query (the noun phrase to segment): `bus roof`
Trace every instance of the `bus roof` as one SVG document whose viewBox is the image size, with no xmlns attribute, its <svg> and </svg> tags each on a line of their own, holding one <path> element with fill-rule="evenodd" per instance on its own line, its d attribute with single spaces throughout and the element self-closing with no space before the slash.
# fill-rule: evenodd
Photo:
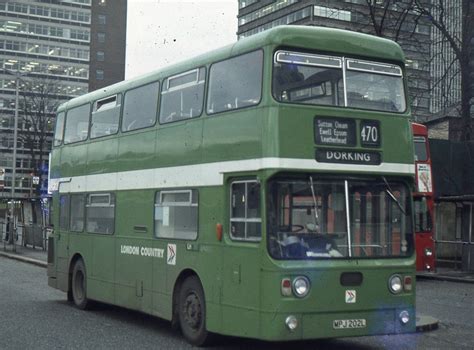
<svg viewBox="0 0 474 350">
<path fill-rule="evenodd" d="M 233 56 L 270 45 L 279 46 L 301 48 L 335 54 L 346 54 L 351 56 L 371 58 L 386 61 L 393 61 L 404 64 L 405 58 L 403 52 L 398 44 L 390 40 L 362 33 L 338 29 L 322 27 L 290 25 L 276 27 L 240 40 L 234 43 L 187 60 L 182 61 L 149 73 L 105 87 L 72 99 L 58 107 L 59 111 L 105 97 L 145 84 L 161 79 L 165 77 Z"/>
</svg>

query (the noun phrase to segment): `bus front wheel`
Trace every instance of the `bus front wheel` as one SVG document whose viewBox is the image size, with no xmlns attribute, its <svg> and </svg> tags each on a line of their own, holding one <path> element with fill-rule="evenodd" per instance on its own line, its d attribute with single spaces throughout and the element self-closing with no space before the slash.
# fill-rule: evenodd
<svg viewBox="0 0 474 350">
<path fill-rule="evenodd" d="M 72 299 L 76 307 L 83 310 L 87 309 L 89 305 L 89 300 L 87 299 L 86 286 L 86 271 L 84 263 L 82 259 L 80 259 L 75 262 L 72 275 L 72 281 L 71 285 L 72 293 Z"/>
<path fill-rule="evenodd" d="M 206 329 L 206 312 L 204 294 L 202 286 L 199 280 L 196 276 L 192 276 L 185 279 L 180 289 L 178 306 L 179 310 L 179 325 L 184 336 L 192 345 L 201 346 L 209 342 L 210 338 L 210 334 Z"/>
</svg>

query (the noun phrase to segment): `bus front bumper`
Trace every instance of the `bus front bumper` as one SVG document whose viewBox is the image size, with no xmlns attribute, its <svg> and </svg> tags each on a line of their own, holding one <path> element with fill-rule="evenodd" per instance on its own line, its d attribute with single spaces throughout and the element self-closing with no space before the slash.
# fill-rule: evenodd
<svg viewBox="0 0 474 350">
<path fill-rule="evenodd" d="M 416 331 L 416 317 L 414 309 L 404 308 L 399 309 L 387 309 L 362 312 L 309 313 L 290 313 L 286 314 L 280 313 L 261 313 L 261 338 L 267 340 L 272 340 L 276 341 L 289 340 L 316 339 L 389 334 L 411 333 Z M 292 330 L 289 324 L 290 321 L 293 327 L 296 319 L 296 327 Z M 408 320 L 403 316 L 408 316 Z"/>
</svg>

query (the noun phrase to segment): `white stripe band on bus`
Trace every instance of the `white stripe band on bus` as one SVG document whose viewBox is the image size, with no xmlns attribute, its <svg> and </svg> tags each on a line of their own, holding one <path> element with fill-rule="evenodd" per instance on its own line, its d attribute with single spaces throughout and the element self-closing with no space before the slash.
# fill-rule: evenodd
<svg viewBox="0 0 474 350">
<path fill-rule="evenodd" d="M 377 174 L 375 173 L 414 175 L 415 169 L 414 164 L 394 163 L 383 163 L 379 165 L 368 165 L 321 163 L 311 159 L 275 158 L 264 158 L 208 163 L 128 171 L 80 176 L 57 179 L 50 179 L 53 190 L 59 189 L 61 193 L 109 191 L 160 188 L 218 186 L 223 184 L 225 173 L 255 171 L 266 169 L 320 171 L 342 171 L 354 173 Z"/>
</svg>

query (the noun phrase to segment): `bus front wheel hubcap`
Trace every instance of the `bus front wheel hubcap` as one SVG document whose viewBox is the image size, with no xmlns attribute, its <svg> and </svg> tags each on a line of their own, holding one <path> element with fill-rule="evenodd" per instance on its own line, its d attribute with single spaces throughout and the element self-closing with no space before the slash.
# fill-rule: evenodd
<svg viewBox="0 0 474 350">
<path fill-rule="evenodd" d="M 194 329 L 198 329 L 201 321 L 201 307 L 199 299 L 193 292 L 186 297 L 184 308 L 185 319 L 187 324 Z"/>
</svg>

